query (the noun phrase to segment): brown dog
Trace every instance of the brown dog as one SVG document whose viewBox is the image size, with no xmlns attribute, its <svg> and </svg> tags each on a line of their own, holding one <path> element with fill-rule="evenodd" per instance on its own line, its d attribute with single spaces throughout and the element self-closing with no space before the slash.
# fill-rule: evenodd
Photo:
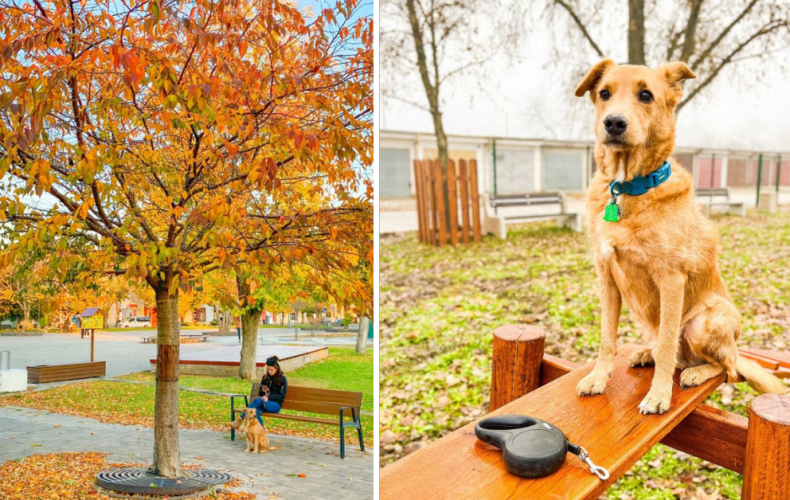
<svg viewBox="0 0 790 500">
<path fill-rule="evenodd" d="M 270 450 L 270 444 L 263 427 L 257 419 L 257 411 L 253 408 L 246 408 L 243 413 L 243 420 L 237 429 L 241 432 L 245 432 L 247 444 L 245 452 L 249 452 L 252 446 L 253 453 L 266 452 Z"/>
<path fill-rule="evenodd" d="M 651 346 L 635 353 L 630 360 L 632 366 L 656 365 L 651 388 L 639 407 L 641 414 L 663 413 L 669 409 L 675 368 L 682 367 L 681 386 L 695 386 L 725 371 L 732 378 L 739 372 L 759 392 L 786 393 L 787 387 L 752 361 L 739 357 L 735 342 L 741 334 L 740 315 L 730 298 L 717 267 L 718 234 L 714 226 L 701 215 L 695 204 L 692 176 L 670 156 L 674 148 L 675 126 L 675 107 L 682 96 L 682 81 L 696 76 L 684 63 L 671 63 L 652 69 L 644 66 L 618 65 L 611 60 L 605 60 L 592 67 L 574 92 L 580 97 L 589 91 L 596 110 L 595 131 L 596 135 L 595 158 L 598 169 L 590 184 L 587 195 L 587 224 L 601 289 L 602 307 L 601 345 L 595 368 L 576 387 L 580 396 L 602 394 L 612 372 L 619 318 L 623 299 L 640 325 Z M 665 181 L 640 195 L 621 194 L 615 198 L 622 210 L 620 219 L 613 222 L 603 220 L 605 208 L 611 201 L 610 181 L 629 181 L 656 171 L 666 160 L 671 164 L 671 174 Z"/>
</svg>

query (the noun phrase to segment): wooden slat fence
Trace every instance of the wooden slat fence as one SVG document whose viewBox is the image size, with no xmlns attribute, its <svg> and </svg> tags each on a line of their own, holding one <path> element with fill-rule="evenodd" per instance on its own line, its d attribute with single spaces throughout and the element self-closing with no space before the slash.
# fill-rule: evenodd
<svg viewBox="0 0 790 500">
<path fill-rule="evenodd" d="M 452 160 L 448 160 L 446 176 L 442 173 L 440 160 L 414 160 L 420 242 L 441 246 L 449 243 L 453 245 L 481 240 L 481 222 L 476 160 L 459 160 L 458 165 Z M 445 213 L 449 206 L 449 214 Z"/>
</svg>

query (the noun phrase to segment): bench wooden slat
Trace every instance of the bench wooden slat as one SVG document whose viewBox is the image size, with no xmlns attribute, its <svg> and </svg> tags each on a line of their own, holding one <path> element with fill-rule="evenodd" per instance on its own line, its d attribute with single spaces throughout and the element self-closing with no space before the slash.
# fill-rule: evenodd
<svg viewBox="0 0 790 500">
<path fill-rule="evenodd" d="M 106 375 L 106 361 L 99 362 L 56 365 L 40 365 L 27 367 L 29 383 L 45 383 L 69 380 L 100 377 Z"/>
<path fill-rule="evenodd" d="M 726 412 L 703 404 L 698 407 L 674 428 L 661 440 L 662 444 L 707 460 L 715 464 L 743 474 L 748 424 L 748 418 Z M 545 385 L 580 367 L 578 364 L 545 353 L 541 364 L 540 385 Z"/>
<path fill-rule="evenodd" d="M 629 368 L 628 357 L 638 346 L 628 345 L 620 348 L 615 363 L 615 368 L 604 395 L 589 397 L 578 397 L 575 388 L 580 379 L 592 370 L 592 362 L 487 415 L 522 414 L 544 419 L 559 427 L 571 441 L 586 448 L 595 463 L 607 468 L 611 474 L 610 480 L 601 481 L 576 457 L 569 454 L 562 469 L 553 475 L 544 478 L 528 480 L 509 474 L 504 467 L 500 451 L 481 442 L 474 435 L 474 422 L 382 469 L 380 485 L 381 500 L 427 496 L 437 499 L 482 498 L 545 498 L 574 500 L 595 499 L 602 493 L 724 381 L 724 374 L 696 388 L 681 390 L 676 376 L 671 409 L 663 415 L 642 415 L 638 413 L 638 405 L 649 389 L 653 376 L 653 368 Z"/>
<path fill-rule="evenodd" d="M 345 391 L 289 385 L 286 396 L 285 405 L 297 403 L 319 404 L 343 406 L 358 407 L 361 405 L 362 397 L 362 392 Z M 255 383 L 251 390 L 250 397 L 250 401 L 258 396 L 258 391 L 260 387 L 260 383 Z M 284 405 L 285 410 L 289 408 Z"/>
</svg>

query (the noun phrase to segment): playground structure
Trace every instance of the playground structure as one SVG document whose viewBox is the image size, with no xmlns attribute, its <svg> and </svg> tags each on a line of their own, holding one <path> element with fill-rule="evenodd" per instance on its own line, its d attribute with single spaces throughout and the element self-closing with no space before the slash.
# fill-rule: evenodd
<svg viewBox="0 0 790 500">
<path fill-rule="evenodd" d="M 437 498 L 546 498 L 572 500 L 594 500 L 624 474 L 655 444 L 661 443 L 744 475 L 742 498 L 746 500 L 785 500 L 790 497 L 790 396 L 762 395 L 752 401 L 748 419 L 701 404 L 726 379 L 723 374 L 696 387 L 681 391 L 676 379 L 671 409 L 663 415 L 640 415 L 637 406 L 650 388 L 653 368 L 630 368 L 627 356 L 638 347 L 630 344 L 619 348 L 614 370 L 604 395 L 579 398 L 575 388 L 579 380 L 591 371 L 593 363 L 582 366 L 544 354 L 545 337 L 542 329 L 534 326 L 511 325 L 499 328 L 494 333 L 491 384 L 490 413 L 485 416 L 512 414 L 526 415 L 551 422 L 563 431 L 571 441 L 584 446 L 596 463 L 610 470 L 611 477 L 604 481 L 591 474 L 585 464 L 570 455 L 558 473 L 539 479 L 523 479 L 507 473 L 499 450 L 475 438 L 473 422 L 381 470 L 381 499 L 394 499 L 412 496 Z M 741 351 L 747 355 L 781 375 L 790 364 L 790 359 L 762 351 Z"/>
</svg>

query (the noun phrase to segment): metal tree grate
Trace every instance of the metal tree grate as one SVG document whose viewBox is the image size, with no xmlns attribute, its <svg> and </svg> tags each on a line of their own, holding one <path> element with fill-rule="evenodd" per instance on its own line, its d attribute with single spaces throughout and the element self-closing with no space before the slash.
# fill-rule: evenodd
<svg viewBox="0 0 790 500">
<path fill-rule="evenodd" d="M 203 491 L 212 486 L 218 486 L 233 481 L 234 477 L 230 474 L 209 469 L 199 469 L 185 470 L 182 478 L 163 478 L 150 473 L 146 467 L 126 467 L 124 468 L 114 468 L 99 472 L 96 477 L 97 485 L 108 490 L 118 492 L 161 496 L 166 495 L 187 495 Z"/>
</svg>

